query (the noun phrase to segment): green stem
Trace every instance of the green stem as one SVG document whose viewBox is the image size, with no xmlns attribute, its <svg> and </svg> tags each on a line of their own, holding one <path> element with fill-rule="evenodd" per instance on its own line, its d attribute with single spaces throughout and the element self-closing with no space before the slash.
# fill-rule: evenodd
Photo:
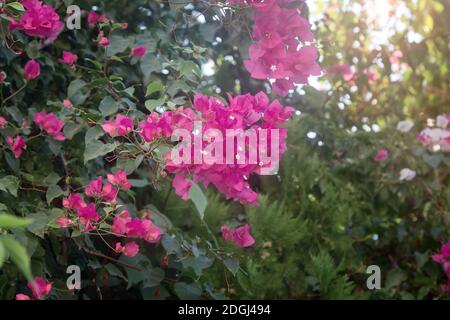
<svg viewBox="0 0 450 320">
<path fill-rule="evenodd" d="M 25 82 L 19 89 L 9 96 L 2 101 L 1 105 L 3 106 L 8 101 L 15 97 L 16 95 L 25 89 L 28 83 L 29 82 Z"/>
</svg>

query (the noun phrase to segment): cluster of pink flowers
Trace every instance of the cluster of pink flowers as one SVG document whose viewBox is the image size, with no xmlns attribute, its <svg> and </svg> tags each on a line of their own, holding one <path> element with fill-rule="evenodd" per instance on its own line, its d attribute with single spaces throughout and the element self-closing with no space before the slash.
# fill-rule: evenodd
<svg viewBox="0 0 450 320">
<path fill-rule="evenodd" d="M 48 39 L 52 43 L 63 29 L 64 25 L 59 16 L 55 11 L 55 9 L 49 5 L 43 4 L 42 1 L 36 0 L 24 0 L 21 1 L 25 11 L 22 15 L 20 21 L 18 22 L 11 20 L 10 25 L 11 30 L 17 29 L 24 30 L 26 35 L 31 36 Z"/>
<path fill-rule="evenodd" d="M 105 184 L 101 176 L 96 179 L 91 181 L 85 189 L 84 195 L 96 200 L 88 205 L 81 194 L 69 194 L 63 201 L 63 207 L 68 210 L 68 216 L 64 216 L 56 218 L 56 222 L 61 228 L 75 227 L 79 227 L 81 232 L 85 232 L 98 229 L 96 225 L 100 220 L 101 216 L 97 210 L 97 203 L 104 202 L 114 205 L 116 202 L 119 190 L 129 190 L 131 185 L 124 170 L 120 170 L 115 173 L 107 174 L 107 181 Z M 155 243 L 161 239 L 162 232 L 158 227 L 153 224 L 151 220 L 146 218 L 142 219 L 130 217 L 128 211 L 124 210 L 114 217 L 111 227 L 111 233 L 116 236 L 122 237 L 143 239 L 148 242 Z M 119 241 L 115 246 L 116 253 L 123 253 L 128 256 L 135 256 L 139 250 L 139 246 L 134 242 L 130 242 L 123 245 Z"/>
<path fill-rule="evenodd" d="M 4 117 L 0 116 L 0 129 L 2 129 L 6 128 L 7 125 L 7 121 Z"/>
<path fill-rule="evenodd" d="M 250 0 L 246 1 L 240 0 L 230 0 L 231 4 L 242 4 L 246 3 L 254 9 L 254 19 L 255 23 L 252 34 L 256 42 L 249 47 L 249 59 L 243 62 L 253 78 L 261 80 L 269 79 L 273 81 L 273 91 L 282 96 L 287 95 L 288 91 L 294 88 L 294 84 L 306 84 L 310 76 L 317 76 L 321 75 L 321 69 L 317 62 L 318 54 L 317 48 L 305 43 L 314 41 L 314 37 L 311 31 L 310 23 L 299 14 L 300 9 L 282 7 L 284 3 L 292 2 L 292 0 L 278 0 L 262 1 Z"/>
<path fill-rule="evenodd" d="M 378 151 L 374 157 L 373 160 L 377 162 L 383 162 L 389 159 L 389 153 L 387 149 L 383 148 L 379 150 Z"/>
<path fill-rule="evenodd" d="M 268 135 L 267 141 L 270 146 L 271 130 L 277 130 L 279 134 L 279 152 L 280 158 L 286 149 L 287 129 L 282 127 L 292 114 L 294 109 L 290 107 L 284 107 L 276 100 L 270 103 L 267 95 L 262 92 L 254 96 L 248 94 L 235 97 L 229 97 L 229 107 L 220 99 L 197 95 L 194 100 L 194 109 L 188 108 L 181 108 L 175 111 L 167 111 L 162 114 L 152 113 L 144 121 L 140 122 L 137 132 L 147 142 L 151 142 L 158 138 L 170 138 L 175 129 L 184 129 L 191 134 L 192 142 L 195 135 L 203 136 L 204 132 L 210 129 L 218 130 L 225 138 L 228 129 L 240 130 L 244 133 L 248 130 L 255 130 L 258 134 L 258 141 L 264 138 L 261 132 L 265 129 Z M 271 163 L 258 157 L 256 163 L 247 162 L 243 163 L 226 164 L 225 160 L 215 164 L 192 161 L 188 163 L 175 163 L 172 152 L 179 152 L 174 150 L 166 154 L 166 171 L 175 174 L 172 184 L 177 194 L 185 200 L 189 198 L 189 192 L 193 182 L 198 183 L 203 183 L 206 188 L 210 183 L 228 198 L 256 205 L 258 194 L 249 187 L 248 179 L 254 173 L 260 173 L 262 168 L 270 167 Z M 127 135 L 135 130 L 132 119 L 119 114 L 114 121 L 107 121 L 102 127 L 111 137 Z M 248 160 L 248 150 L 257 146 L 250 146 L 250 142 L 246 138 L 244 154 Z M 195 125 L 197 121 L 202 123 L 201 132 L 195 132 Z M 194 148 L 191 146 L 191 160 L 196 157 Z M 243 151 L 235 149 L 233 160 Z M 202 145 L 207 146 L 210 141 L 204 141 Z M 225 141 L 223 141 L 225 150 Z"/>
<path fill-rule="evenodd" d="M 7 76 L 7 75 L 4 71 L 0 71 L 0 84 L 1 84 L 6 80 Z"/>
<path fill-rule="evenodd" d="M 250 232 L 250 228 L 248 224 L 244 225 L 231 230 L 226 226 L 225 225 L 221 227 L 222 237 L 223 235 L 224 240 L 229 241 L 230 241 L 234 244 L 239 247 L 244 248 L 252 246 L 255 242 L 255 241 Z"/>
<path fill-rule="evenodd" d="M 327 73 L 330 74 L 336 74 L 342 76 L 345 82 L 349 82 L 355 79 L 356 74 L 355 73 L 347 63 L 342 63 L 333 66 L 327 69 Z"/>
<path fill-rule="evenodd" d="M 33 60 L 29 60 L 25 65 L 24 69 L 25 75 L 25 79 L 28 81 L 36 79 L 40 74 L 40 65 L 37 61 Z"/>
<path fill-rule="evenodd" d="M 64 128 L 64 122 L 56 117 L 54 113 L 37 112 L 33 116 L 34 122 L 43 130 L 55 140 L 60 141 L 64 141 L 65 139 L 64 133 L 60 131 Z"/>
<path fill-rule="evenodd" d="M 68 51 L 63 51 L 63 57 L 59 59 L 58 58 L 58 62 L 65 64 L 71 67 L 77 62 L 78 58 L 78 56 Z"/>
<path fill-rule="evenodd" d="M 142 58 L 146 55 L 148 51 L 146 47 L 141 45 L 139 46 L 135 46 L 137 47 L 132 48 L 131 53 L 132 56 L 138 59 Z"/>
<path fill-rule="evenodd" d="M 328 74 L 335 74 L 341 76 L 343 80 L 351 85 L 355 85 L 355 82 L 358 77 L 358 74 L 352 70 L 352 68 L 346 63 L 341 63 L 343 64 L 338 64 L 331 67 L 326 70 Z M 362 70 L 362 74 L 366 76 L 369 84 L 372 84 L 376 82 L 378 78 L 378 74 L 374 68 L 366 68 Z"/>
<path fill-rule="evenodd" d="M 134 124 L 133 119 L 130 118 L 126 116 L 119 114 L 118 114 L 115 119 L 116 120 L 109 120 L 105 122 L 102 126 L 103 130 L 108 133 L 111 137 L 121 136 L 125 136 L 132 132 L 134 129 Z"/>
<path fill-rule="evenodd" d="M 34 298 L 34 299 L 39 300 L 45 296 L 49 295 L 52 289 L 52 284 L 44 279 L 40 277 L 36 277 L 33 281 L 30 281 L 27 285 L 27 286 L 31 291 Z M 33 299 L 29 296 L 25 294 L 17 294 L 16 296 L 16 300 L 31 300 Z"/>
<path fill-rule="evenodd" d="M 448 278 L 448 282 L 444 287 L 445 291 L 450 291 L 450 241 L 446 244 L 442 244 L 440 252 L 432 256 L 432 259 L 437 263 L 441 264 L 443 267 Z"/>
<path fill-rule="evenodd" d="M 88 25 L 92 28 L 96 26 L 97 24 L 107 22 L 108 20 L 106 15 L 104 14 L 98 14 L 94 11 L 90 11 L 87 16 Z"/>
<path fill-rule="evenodd" d="M 122 237 L 142 239 L 150 243 L 157 243 L 161 239 L 162 233 L 161 231 L 150 219 L 144 218 L 143 219 L 130 217 L 129 212 L 125 210 L 118 214 L 114 219 L 111 229 L 114 235 Z M 116 243 L 116 252 L 121 252 L 130 257 L 134 256 L 139 252 L 139 247 L 136 242 L 132 241 L 123 245 L 120 242 Z"/>
<path fill-rule="evenodd" d="M 11 136 L 6 136 L 5 140 L 7 144 L 8 144 L 16 159 L 20 157 L 21 156 L 26 145 L 25 139 L 23 137 L 19 136 L 15 137 L 15 138 Z M 0 116 L 0 129 L 4 129 L 7 127 L 8 121 L 2 116 Z"/>
<path fill-rule="evenodd" d="M 432 128 L 426 128 L 419 134 L 417 138 L 419 142 L 420 142 L 431 151 L 434 152 L 442 151 L 445 152 L 450 152 L 450 116 L 445 115 L 441 115 L 436 118 L 436 127 Z"/>
<path fill-rule="evenodd" d="M 294 109 L 290 107 L 284 107 L 276 100 L 269 104 L 268 96 L 261 92 L 255 96 L 248 94 L 235 97 L 229 97 L 229 106 L 227 107 L 221 100 L 200 95 L 196 96 L 194 102 L 195 109 L 200 112 L 203 123 L 201 135 L 210 128 L 220 131 L 224 137 L 228 129 L 241 130 L 245 132 L 250 129 L 258 133 L 258 143 L 264 138 L 261 129 L 266 129 L 269 137 L 267 139 L 270 146 L 271 129 L 279 130 L 279 155 L 282 156 L 286 149 L 287 129 L 282 127 L 292 114 Z M 205 163 L 197 164 L 193 161 L 187 164 L 183 163 L 179 164 L 173 162 L 172 152 L 179 152 L 175 150 L 168 153 L 166 157 L 166 170 L 177 175 L 173 181 L 173 185 L 177 194 L 186 200 L 188 196 L 191 184 L 188 177 L 194 182 L 201 183 L 206 187 L 210 184 L 214 185 L 219 192 L 223 193 L 226 197 L 246 203 L 256 205 L 259 195 L 249 186 L 248 179 L 254 173 L 260 173 L 262 168 L 271 165 L 260 158 L 259 153 L 256 163 L 245 162 L 232 164 L 224 161 L 212 164 Z M 192 109 L 185 109 L 179 114 L 172 115 L 173 124 L 192 132 L 196 115 Z M 242 151 L 245 159 L 249 159 L 249 150 L 260 147 L 260 145 L 252 146 L 246 138 L 244 150 L 234 149 L 233 159 L 237 159 Z M 162 126 L 160 130 L 163 134 L 169 117 L 164 115 L 160 120 Z M 195 158 L 195 150 L 190 154 Z M 192 141 L 195 139 L 193 131 Z"/>
<path fill-rule="evenodd" d="M 19 136 L 18 136 L 14 138 L 10 136 L 6 136 L 6 141 L 10 147 L 16 159 L 17 159 L 21 156 L 26 145 L 25 139 L 23 137 Z"/>
</svg>

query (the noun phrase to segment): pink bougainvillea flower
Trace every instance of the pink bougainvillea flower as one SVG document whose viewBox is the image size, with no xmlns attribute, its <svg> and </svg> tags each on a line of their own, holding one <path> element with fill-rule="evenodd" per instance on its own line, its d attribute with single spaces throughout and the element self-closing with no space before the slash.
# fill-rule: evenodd
<svg viewBox="0 0 450 320">
<path fill-rule="evenodd" d="M 442 245 L 439 253 L 433 255 L 432 258 L 434 261 L 440 264 L 443 264 L 447 262 L 450 262 L 450 241 L 446 242 L 448 243 L 442 244 Z"/>
<path fill-rule="evenodd" d="M 439 253 L 433 255 L 432 257 L 433 261 L 434 261 L 442 265 L 447 276 L 448 280 L 447 284 L 443 286 L 445 291 L 450 291 L 450 242 L 449 240 L 446 244 L 442 244 L 441 248 Z"/>
<path fill-rule="evenodd" d="M 146 141 L 150 141 L 156 137 L 170 135 L 170 133 L 179 128 L 192 133 L 190 141 L 195 141 L 194 121 L 202 121 L 202 130 L 206 131 L 212 128 L 221 132 L 224 137 L 228 129 L 249 130 L 255 130 L 258 138 L 263 138 L 262 134 L 268 135 L 267 145 L 271 145 L 270 138 L 272 130 L 278 130 L 279 136 L 279 150 L 278 155 L 282 156 L 286 150 L 287 129 L 283 127 L 294 110 L 290 107 L 285 107 L 276 101 L 270 103 L 269 99 L 265 93 L 259 93 L 255 96 L 248 94 L 229 98 L 229 107 L 220 99 L 197 95 L 194 99 L 194 106 L 197 114 L 191 108 L 179 109 L 171 114 L 165 113 L 158 120 L 158 114 L 154 113 L 149 116 L 146 121 L 140 124 L 141 133 Z M 244 203 L 257 205 L 258 194 L 252 190 L 248 182 L 249 177 L 254 173 L 261 173 L 263 169 L 273 168 L 271 161 L 279 161 L 275 159 L 256 159 L 250 164 L 248 160 L 248 151 L 242 152 L 243 163 L 218 163 L 214 162 L 207 164 L 201 161 L 197 164 L 190 161 L 189 163 L 174 161 L 174 153 L 179 152 L 182 158 L 192 160 L 193 154 L 192 150 L 193 146 L 189 149 L 189 144 L 187 149 L 170 151 L 165 158 L 165 167 L 167 172 L 175 174 L 172 184 L 176 193 L 185 200 L 189 199 L 189 191 L 193 182 L 202 184 L 206 187 L 211 184 L 227 197 Z M 245 146 L 240 150 L 245 150 L 262 148 L 265 146 L 255 146 L 246 139 Z M 204 141 L 203 150 L 208 147 L 208 143 Z M 234 155 L 233 160 L 238 154 L 237 148 Z M 184 157 L 185 152 L 189 153 Z M 188 176 L 191 181 L 187 180 Z"/>
<path fill-rule="evenodd" d="M 231 230 L 226 226 L 225 225 L 221 227 L 222 237 L 223 235 L 224 240 L 228 241 L 232 241 L 236 246 L 244 248 L 247 247 L 252 246 L 255 242 L 254 238 L 251 236 L 250 232 L 250 228 L 248 224 L 246 224 L 242 226 Z"/>
<path fill-rule="evenodd" d="M 99 45 L 105 47 L 110 45 L 110 42 L 108 38 L 104 37 L 102 37 L 99 42 Z"/>
<path fill-rule="evenodd" d="M 55 11 L 55 9 L 49 5 L 44 4 L 38 0 L 25 0 L 21 1 L 25 11 L 21 16 L 19 23 L 13 20 L 10 21 L 10 29 L 13 30 L 15 29 L 24 30 L 25 35 L 47 39 L 50 43 L 55 41 L 62 30 L 64 25 L 59 16 Z"/>
<path fill-rule="evenodd" d="M 141 219 L 137 218 L 132 218 L 126 225 L 126 232 L 127 236 L 132 237 L 144 238 L 146 234 L 146 229 L 144 224 L 143 224 Z"/>
<path fill-rule="evenodd" d="M 58 217 L 55 219 L 55 223 L 62 228 L 68 228 L 73 222 L 70 218 L 64 217 L 60 216 L 62 217 Z"/>
<path fill-rule="evenodd" d="M 90 197 L 101 197 L 102 193 L 103 182 L 103 178 L 100 176 L 98 178 L 90 182 L 88 186 L 85 190 L 85 194 Z"/>
<path fill-rule="evenodd" d="M 116 202 L 117 197 L 118 193 L 118 189 L 113 186 L 113 185 L 109 183 L 105 183 L 103 186 L 102 191 L 102 198 L 104 201 L 113 203 Z"/>
<path fill-rule="evenodd" d="M 51 292 L 52 288 L 52 284 L 44 279 L 40 277 L 35 277 L 35 279 L 27 284 L 27 287 L 31 290 L 33 295 L 36 300 L 40 300 L 43 296 L 46 296 Z"/>
<path fill-rule="evenodd" d="M 83 208 L 87 206 L 85 202 L 80 194 L 69 194 L 67 198 L 63 198 L 63 207 L 68 209 L 77 210 L 81 208 Z"/>
<path fill-rule="evenodd" d="M 436 127 L 431 128 L 427 128 L 421 131 L 417 138 L 419 142 L 423 144 L 429 151 L 434 152 L 450 152 L 450 128 L 448 127 L 450 124 L 450 116 L 444 114 L 438 116 L 435 121 Z"/>
<path fill-rule="evenodd" d="M 117 197 L 118 192 L 117 188 L 113 187 L 113 185 L 109 183 L 103 184 L 103 177 L 99 176 L 96 180 L 91 181 L 88 186 L 85 190 L 85 194 L 90 197 L 94 197 L 101 198 L 105 201 L 110 202 L 115 202 Z"/>
<path fill-rule="evenodd" d="M 192 182 L 187 180 L 186 176 L 179 174 L 181 175 L 176 175 L 172 182 L 172 184 L 175 190 L 176 194 L 180 196 L 183 200 L 188 200 L 189 198 L 189 192 L 192 185 Z"/>
<path fill-rule="evenodd" d="M 123 247 L 122 245 L 119 241 L 117 244 L 116 242 L 115 251 L 118 253 L 122 253 L 126 256 L 131 257 L 133 257 L 137 255 L 139 251 L 139 246 L 136 242 L 132 242 L 126 243 Z"/>
<path fill-rule="evenodd" d="M 118 186 L 123 190 L 129 190 L 131 187 L 131 183 L 128 181 L 126 171 L 124 170 L 120 170 L 113 174 L 107 174 L 107 178 L 109 182 L 113 185 Z"/>
<path fill-rule="evenodd" d="M 142 223 L 145 229 L 145 233 L 143 239 L 150 243 L 156 243 L 160 240 L 162 235 L 162 231 L 155 225 L 153 224 L 151 220 L 147 219 L 142 219 Z"/>
<path fill-rule="evenodd" d="M 120 231 L 118 234 L 125 234 L 129 237 L 133 237 L 143 239 L 151 243 L 155 243 L 159 241 L 162 235 L 161 231 L 158 227 L 154 225 L 152 221 L 148 219 L 130 218 L 121 214 L 120 214 L 117 220 L 115 220 L 115 226 L 112 230 Z M 123 233 L 123 225 L 125 222 L 125 233 Z"/>
<path fill-rule="evenodd" d="M 383 149 L 378 150 L 377 154 L 373 157 L 374 161 L 381 162 L 388 160 L 389 156 L 389 154 L 388 150 L 383 148 Z"/>
<path fill-rule="evenodd" d="M 113 222 L 111 229 L 115 234 L 120 235 L 125 235 L 127 231 L 127 225 L 132 219 L 129 215 L 128 211 L 124 210 L 118 215 L 114 217 Z"/>
<path fill-rule="evenodd" d="M 94 203 L 92 203 L 84 207 L 77 209 L 77 214 L 80 219 L 80 223 L 84 225 L 85 225 L 85 227 L 84 231 L 92 230 L 96 228 L 92 226 L 91 225 L 92 221 L 96 222 L 100 219 L 100 215 L 97 213 L 96 208 Z"/>
<path fill-rule="evenodd" d="M 244 65 L 253 78 L 260 80 L 271 80 L 274 92 L 285 97 L 290 90 L 295 89 L 295 84 L 302 84 L 307 83 L 309 76 L 321 76 L 321 69 L 317 62 L 317 49 L 308 44 L 315 40 L 311 28 L 311 24 L 299 14 L 303 7 L 291 8 L 282 6 L 282 4 L 292 2 L 291 0 L 250 0 L 246 1 L 236 0 L 230 0 L 231 4 L 246 4 L 254 9 L 254 24 L 252 35 L 255 42 L 249 48 L 249 59 L 244 61 Z"/>
<path fill-rule="evenodd" d="M 27 295 L 23 294 L 16 294 L 15 299 L 16 300 L 31 300 L 31 297 Z"/>
<path fill-rule="evenodd" d="M 106 132 L 112 137 L 121 136 L 125 136 L 132 132 L 134 129 L 134 124 L 133 119 L 123 115 L 119 114 L 118 114 L 115 119 L 114 121 L 109 120 L 105 122 L 102 126 L 102 129 Z"/>
<path fill-rule="evenodd" d="M 106 22 L 107 20 L 107 18 L 105 14 L 101 14 L 101 15 L 98 14 L 94 11 L 90 11 L 87 16 L 87 19 L 89 27 L 93 27 L 99 23 Z"/>
<path fill-rule="evenodd" d="M 110 43 L 109 39 L 105 36 L 103 31 L 100 31 L 100 32 L 97 39 L 98 39 L 98 41 L 99 45 L 105 47 L 110 45 Z"/>
<path fill-rule="evenodd" d="M 327 69 L 327 73 L 332 74 L 336 74 L 341 75 L 344 80 L 344 81 L 348 82 L 354 79 L 355 77 L 355 73 L 354 73 L 349 65 L 345 63 L 341 64 L 339 64 Z"/>
<path fill-rule="evenodd" d="M 364 69 L 363 72 L 367 77 L 368 79 L 368 83 L 371 84 L 375 83 L 378 78 L 378 75 L 374 68 L 367 68 L 369 69 Z"/>
<path fill-rule="evenodd" d="M 63 100 L 63 105 L 64 107 L 69 109 L 73 107 L 73 103 L 70 101 L 72 100 L 66 99 Z"/>
<path fill-rule="evenodd" d="M 40 65 L 37 61 L 33 60 L 29 60 L 26 64 L 24 68 L 25 75 L 25 79 L 28 81 L 33 80 L 39 77 L 40 73 Z"/>
<path fill-rule="evenodd" d="M 66 64 L 72 66 L 77 62 L 78 58 L 79 57 L 71 52 L 67 51 L 63 51 L 63 57 L 57 60 L 61 63 Z"/>
<path fill-rule="evenodd" d="M 62 131 L 64 126 L 64 122 L 56 117 L 55 114 L 51 113 L 46 114 L 45 112 L 38 112 L 33 115 L 34 122 L 43 130 L 55 140 L 60 141 L 64 141 L 65 137 Z"/>
<path fill-rule="evenodd" d="M 155 138 L 160 137 L 162 133 L 162 129 L 159 125 L 159 118 L 158 114 L 154 113 L 153 113 L 149 115 L 145 121 L 142 121 L 139 125 L 140 130 L 141 128 L 140 134 L 144 139 L 146 142 L 150 142 L 154 140 Z"/>
<path fill-rule="evenodd" d="M 7 76 L 5 72 L 4 71 L 0 71 L 0 84 L 1 84 L 6 80 Z"/>
<path fill-rule="evenodd" d="M 16 138 L 10 137 L 12 136 L 7 136 L 5 140 L 9 145 L 16 159 L 20 157 L 21 156 L 26 145 L 24 137 L 18 136 Z"/>
<path fill-rule="evenodd" d="M 148 51 L 146 47 L 141 45 L 141 46 L 134 47 L 131 52 L 132 56 L 136 58 L 140 58 L 144 57 L 147 53 L 147 51 Z"/>
<path fill-rule="evenodd" d="M 274 100 L 268 107 L 265 111 L 264 114 L 264 120 L 268 123 L 275 125 L 280 125 L 286 122 L 291 116 L 295 110 L 294 108 L 290 107 L 285 107 L 280 104 L 277 100 Z"/>
<path fill-rule="evenodd" d="M 7 122 L 5 118 L 1 116 L 0 117 L 0 129 L 4 129 L 7 125 Z"/>
</svg>

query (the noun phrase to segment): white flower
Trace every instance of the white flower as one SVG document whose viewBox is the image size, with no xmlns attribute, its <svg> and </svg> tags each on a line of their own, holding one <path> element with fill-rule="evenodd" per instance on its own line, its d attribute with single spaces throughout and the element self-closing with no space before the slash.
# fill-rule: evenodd
<svg viewBox="0 0 450 320">
<path fill-rule="evenodd" d="M 405 121 L 400 121 L 397 125 L 397 130 L 403 133 L 406 133 L 410 131 L 414 125 L 414 122 L 410 120 L 403 120 Z"/>
<path fill-rule="evenodd" d="M 443 115 L 439 115 L 436 120 L 436 126 L 442 128 L 446 129 L 449 123 L 448 117 Z"/>
<path fill-rule="evenodd" d="M 405 168 L 400 171 L 400 180 L 403 181 L 409 181 L 413 180 L 416 176 L 416 171 L 412 170 L 408 168 Z"/>
</svg>

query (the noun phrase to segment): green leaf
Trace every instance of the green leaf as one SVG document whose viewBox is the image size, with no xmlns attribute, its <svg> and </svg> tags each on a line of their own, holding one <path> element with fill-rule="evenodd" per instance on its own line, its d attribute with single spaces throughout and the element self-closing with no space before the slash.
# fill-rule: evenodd
<svg viewBox="0 0 450 320">
<path fill-rule="evenodd" d="M 201 219 L 202 221 L 204 217 L 205 210 L 208 204 L 208 201 L 202 190 L 197 184 L 193 184 L 190 190 L 189 197 L 190 200 L 192 200 L 198 212 Z"/>
<path fill-rule="evenodd" d="M 151 112 L 153 112 L 156 108 L 161 106 L 164 105 L 165 101 L 165 99 L 150 99 L 145 102 L 145 107 Z"/>
<path fill-rule="evenodd" d="M 87 83 L 83 80 L 79 79 L 77 80 L 75 80 L 70 83 L 68 89 L 68 98 L 70 99 L 72 97 L 83 88 L 85 87 Z"/>
<path fill-rule="evenodd" d="M 20 228 L 25 227 L 31 223 L 31 220 L 24 218 L 22 218 L 7 214 L 0 214 L 0 229 L 9 229 Z"/>
<path fill-rule="evenodd" d="M 94 140 L 96 140 L 105 134 L 105 131 L 100 127 L 102 126 L 93 126 L 88 129 L 85 136 L 85 144 L 87 144 Z"/>
<path fill-rule="evenodd" d="M 191 72 L 198 76 L 199 78 L 201 75 L 201 71 L 198 65 L 192 61 L 182 61 L 180 65 L 180 76 L 183 76 L 188 74 Z"/>
<path fill-rule="evenodd" d="M 99 109 L 103 116 L 106 117 L 113 114 L 117 113 L 119 109 L 120 105 L 120 103 L 110 96 L 105 96 L 100 103 Z"/>
<path fill-rule="evenodd" d="M 164 87 L 163 83 L 159 80 L 157 80 L 152 82 L 147 86 L 146 95 L 147 96 L 149 96 L 156 92 L 161 92 L 163 89 Z"/>
<path fill-rule="evenodd" d="M 44 235 L 47 230 L 47 228 L 50 218 L 47 214 L 43 212 L 38 212 L 40 213 L 35 213 L 28 215 L 28 216 L 32 218 L 33 222 L 27 227 L 27 230 L 33 234 L 41 238 L 44 238 Z"/>
<path fill-rule="evenodd" d="M 49 187 L 58 183 L 61 179 L 61 177 L 57 174 L 55 172 L 51 172 L 47 177 L 46 176 L 42 182 L 42 185 L 48 187 Z"/>
<path fill-rule="evenodd" d="M 19 187 L 19 179 L 14 176 L 10 175 L 4 177 L 0 179 L 0 190 L 9 193 L 15 197 L 17 197 L 17 191 Z"/>
<path fill-rule="evenodd" d="M 407 275 L 400 269 L 392 269 L 387 275 L 385 287 L 387 289 L 398 286 L 404 281 L 407 279 Z"/>
<path fill-rule="evenodd" d="M 122 279 L 127 280 L 127 279 L 121 270 L 115 265 L 111 263 L 109 263 L 105 265 L 105 268 L 111 276 L 114 276 Z"/>
<path fill-rule="evenodd" d="M 226 268 L 235 276 L 237 272 L 239 269 L 239 260 L 236 258 L 229 258 L 231 259 L 227 259 L 223 260 L 223 262 Z"/>
<path fill-rule="evenodd" d="M 2 242 L 4 247 L 9 254 L 12 261 L 21 271 L 29 282 L 33 280 L 30 263 L 30 258 L 25 248 L 17 241 L 11 236 L 6 235 L 0 238 Z"/>
<path fill-rule="evenodd" d="M 200 298 L 202 291 L 200 287 L 199 289 L 199 286 L 195 284 L 188 284 L 184 282 L 178 282 L 174 285 L 174 289 L 176 293 L 181 300 L 185 300 L 196 299 Z"/>
<path fill-rule="evenodd" d="M 84 155 L 84 162 L 85 164 L 89 161 L 105 155 L 115 150 L 116 146 L 114 143 L 109 144 L 105 144 L 99 141 L 92 141 L 86 145 Z"/>
<path fill-rule="evenodd" d="M 110 44 L 107 48 L 107 52 L 106 50 L 108 56 L 111 57 L 126 50 L 133 45 L 134 41 L 134 38 L 130 37 L 125 37 L 118 35 L 112 35 L 109 40 L 110 40 Z"/>
<path fill-rule="evenodd" d="M 6 250 L 3 244 L 1 238 L 0 240 L 0 268 L 2 267 L 4 262 L 6 259 Z"/>
<path fill-rule="evenodd" d="M 17 2 L 10 2 L 12 3 L 8 3 L 7 6 L 8 7 L 16 11 L 21 12 L 25 12 L 25 9 L 21 3 Z"/>
<path fill-rule="evenodd" d="M 84 93 L 82 89 L 86 87 L 88 85 L 87 84 L 84 80 L 78 79 L 73 81 L 69 84 L 67 96 L 75 105 L 80 105 L 84 103 L 89 95 L 88 89 Z"/>
<path fill-rule="evenodd" d="M 72 122 L 66 123 L 63 130 L 64 132 L 65 137 L 69 140 L 70 140 L 83 128 L 84 124 L 83 120 L 82 123 L 76 123 Z"/>
<path fill-rule="evenodd" d="M 165 276 L 165 271 L 160 268 L 151 268 L 151 270 L 146 272 L 146 277 L 143 283 L 143 288 L 148 287 L 155 287 L 159 285 L 164 278 Z"/>
<path fill-rule="evenodd" d="M 179 242 L 171 236 L 167 234 L 166 234 L 162 236 L 161 243 L 166 251 L 167 255 L 179 253 L 181 250 L 181 246 Z"/>
<path fill-rule="evenodd" d="M 53 200 L 65 194 L 65 192 L 57 185 L 51 185 L 47 190 L 46 195 L 46 199 L 48 204 L 50 205 Z"/>
</svg>

